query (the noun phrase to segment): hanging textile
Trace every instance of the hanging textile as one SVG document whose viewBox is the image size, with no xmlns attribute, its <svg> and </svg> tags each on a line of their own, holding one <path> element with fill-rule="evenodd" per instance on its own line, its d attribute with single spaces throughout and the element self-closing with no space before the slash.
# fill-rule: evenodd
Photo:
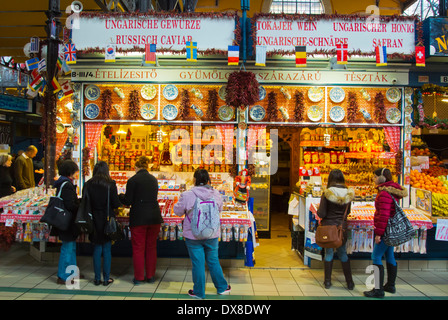
<svg viewBox="0 0 448 320">
<path fill-rule="evenodd" d="M 400 149 L 400 128 L 398 127 L 385 127 L 384 129 L 386 142 L 387 142 L 391 150 L 391 152 L 397 153 Z"/>
<path fill-rule="evenodd" d="M 96 147 L 98 142 L 100 138 L 101 133 L 103 124 L 101 123 L 86 123 L 85 127 L 85 131 L 87 144 L 90 149 L 89 158 L 93 158 L 93 152 Z"/>
</svg>

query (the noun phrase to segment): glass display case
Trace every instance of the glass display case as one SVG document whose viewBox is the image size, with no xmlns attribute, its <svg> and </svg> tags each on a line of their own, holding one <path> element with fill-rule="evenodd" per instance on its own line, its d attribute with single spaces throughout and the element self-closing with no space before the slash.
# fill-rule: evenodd
<svg viewBox="0 0 448 320">
<path fill-rule="evenodd" d="M 256 224 L 258 236 L 261 238 L 270 238 L 270 228 L 271 230 L 270 220 L 270 158 L 264 155 L 259 155 L 255 160 L 255 173 L 252 177 L 251 183 L 250 196 L 254 199 L 253 212 Z"/>
</svg>

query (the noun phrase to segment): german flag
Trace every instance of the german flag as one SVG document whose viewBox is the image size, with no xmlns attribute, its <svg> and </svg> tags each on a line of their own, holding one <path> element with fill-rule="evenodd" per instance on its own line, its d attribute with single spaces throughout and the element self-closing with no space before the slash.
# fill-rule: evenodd
<svg viewBox="0 0 448 320">
<path fill-rule="evenodd" d="M 296 66 L 297 67 L 306 67 L 307 63 L 306 50 L 306 46 L 296 46 L 295 48 Z"/>
</svg>

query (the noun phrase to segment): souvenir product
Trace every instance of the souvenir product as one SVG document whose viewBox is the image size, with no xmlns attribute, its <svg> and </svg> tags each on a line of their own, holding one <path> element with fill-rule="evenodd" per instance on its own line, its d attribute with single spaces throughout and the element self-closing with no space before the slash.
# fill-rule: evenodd
<svg viewBox="0 0 448 320">
<path fill-rule="evenodd" d="M 113 104 L 113 107 L 116 111 L 118 116 L 120 119 L 124 117 L 124 114 L 123 113 L 120 105 L 115 104 L 114 106 Z"/>
<path fill-rule="evenodd" d="M 309 99 L 313 102 L 318 102 L 322 99 L 324 95 L 324 91 L 323 88 L 319 87 L 313 87 L 308 90 L 308 95 Z"/>
<path fill-rule="evenodd" d="M 172 120 L 176 119 L 178 111 L 175 105 L 169 104 L 167 104 L 164 108 L 163 106 L 162 113 L 163 117 L 167 120 Z"/>
<path fill-rule="evenodd" d="M 89 103 L 85 108 L 84 111 L 85 116 L 90 119 L 94 119 L 97 118 L 100 112 L 99 106 L 93 103 Z"/>
<path fill-rule="evenodd" d="M 345 116 L 345 112 L 343 108 L 339 106 L 335 106 L 331 108 L 329 115 L 331 120 L 335 122 L 339 122 L 343 120 Z"/>
<path fill-rule="evenodd" d="M 289 115 L 287 110 L 285 109 L 287 108 L 281 107 L 279 109 L 282 115 L 285 120 L 289 120 Z"/>
<path fill-rule="evenodd" d="M 386 112 L 386 118 L 388 122 L 393 124 L 398 123 L 401 119 L 401 113 L 399 109 L 394 107 L 393 108 L 389 108 Z"/>
<path fill-rule="evenodd" d="M 342 102 L 345 98 L 345 92 L 342 88 L 338 87 L 335 87 L 330 90 L 330 98 L 334 103 L 338 103 Z"/>
<path fill-rule="evenodd" d="M 259 101 L 263 100 L 266 96 L 266 91 L 264 87 L 263 86 L 259 86 Z"/>
<path fill-rule="evenodd" d="M 407 115 L 411 115 L 413 111 L 413 110 L 412 106 L 409 105 L 405 107 L 405 114 Z"/>
<path fill-rule="evenodd" d="M 257 106 L 253 106 L 250 110 L 250 117 L 255 121 L 259 121 L 263 120 L 266 114 L 266 113 L 265 109 L 261 106 L 259 105 L 255 105 Z"/>
<path fill-rule="evenodd" d="M 78 120 L 73 120 L 72 123 L 72 125 L 74 129 L 78 129 L 81 125 L 81 122 Z"/>
<path fill-rule="evenodd" d="M 366 119 L 364 120 L 371 120 L 371 116 L 369 112 L 362 108 L 361 110 L 360 108 L 360 112 L 364 115 L 362 116 Z"/>
<path fill-rule="evenodd" d="M 311 106 L 308 111 L 308 117 L 310 120 L 315 122 L 321 120 L 323 116 L 323 112 L 322 107 L 314 105 L 316 106 Z"/>
<path fill-rule="evenodd" d="M 118 96 L 120 99 L 124 99 L 125 97 L 125 96 L 122 89 L 117 87 L 116 86 L 113 90 Z"/>
<path fill-rule="evenodd" d="M 389 88 L 386 93 L 386 98 L 390 103 L 394 103 L 398 102 L 401 98 L 401 93 L 399 89 L 395 88 Z"/>
<path fill-rule="evenodd" d="M 141 89 L 141 96 L 146 100 L 151 100 L 156 96 L 157 92 L 157 90 L 155 86 L 153 85 L 144 85 Z"/>
<path fill-rule="evenodd" d="M 93 101 L 97 100 L 100 96 L 100 89 L 95 85 L 89 85 L 85 90 L 85 97 L 89 100 Z"/>
<path fill-rule="evenodd" d="M 59 122 L 59 123 L 56 124 L 56 132 L 59 133 L 63 133 L 65 131 L 65 127 L 64 124 L 63 124 Z"/>
<path fill-rule="evenodd" d="M 79 111 L 81 108 L 81 103 L 78 101 L 77 101 L 73 103 L 73 110 L 75 111 Z"/>
<path fill-rule="evenodd" d="M 157 112 L 155 106 L 154 106 L 151 104 L 144 104 L 140 109 L 140 113 L 143 119 L 147 120 L 151 120 L 152 119 L 156 116 Z"/>
<path fill-rule="evenodd" d="M 165 87 L 163 90 L 163 96 L 168 100 L 173 100 L 177 98 L 178 94 L 178 90 L 176 86 L 171 84 L 166 86 Z"/>
<path fill-rule="evenodd" d="M 193 109 L 197 116 L 202 117 L 204 114 L 202 110 L 197 106 L 193 104 L 191 107 Z"/>
<path fill-rule="evenodd" d="M 218 92 L 218 94 L 221 100 L 225 101 L 226 97 L 226 87 L 228 86 L 224 85 L 222 86 L 221 86 Z"/>
<path fill-rule="evenodd" d="M 234 115 L 234 111 L 232 107 L 226 105 L 219 107 L 218 114 L 219 118 L 223 121 L 227 121 L 231 120 Z"/>
</svg>

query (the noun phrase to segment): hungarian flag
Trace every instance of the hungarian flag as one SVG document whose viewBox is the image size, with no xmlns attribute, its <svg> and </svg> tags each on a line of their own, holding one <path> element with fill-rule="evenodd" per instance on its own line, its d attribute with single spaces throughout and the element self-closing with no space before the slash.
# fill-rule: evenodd
<svg viewBox="0 0 448 320">
<path fill-rule="evenodd" d="M 112 44 L 108 44 L 110 45 L 106 45 L 105 54 L 105 61 L 106 63 L 111 62 L 115 62 L 116 48 L 116 46 Z"/>
<path fill-rule="evenodd" d="M 61 88 L 63 93 L 63 97 L 67 97 L 72 95 L 73 94 L 73 90 L 70 84 L 69 80 L 68 80 L 61 84 Z"/>
<path fill-rule="evenodd" d="M 156 44 L 146 44 L 145 47 L 145 63 L 150 64 L 156 64 Z"/>
<path fill-rule="evenodd" d="M 76 64 L 77 56 L 76 52 L 76 48 L 74 44 L 70 43 L 69 44 L 65 44 L 64 48 L 64 52 L 65 60 L 67 64 Z"/>
<path fill-rule="evenodd" d="M 417 46 L 415 47 L 416 53 L 416 66 L 421 67 L 425 67 L 425 47 L 423 46 Z"/>
<path fill-rule="evenodd" d="M 348 44 L 338 44 L 336 45 L 337 51 L 337 64 L 347 64 L 348 60 Z"/>
<path fill-rule="evenodd" d="M 295 49 L 296 63 L 296 67 L 306 67 L 307 63 L 306 48 L 306 46 L 296 46 Z"/>
<path fill-rule="evenodd" d="M 239 46 L 229 45 L 228 48 L 228 65 L 238 65 L 239 63 Z"/>
<path fill-rule="evenodd" d="M 32 89 L 30 90 L 36 91 L 43 86 L 44 82 L 43 77 L 39 75 L 34 78 L 32 78 L 32 80 L 29 86 Z"/>
<path fill-rule="evenodd" d="M 53 93 L 57 93 L 58 92 L 62 89 L 56 78 L 57 77 L 54 77 L 51 82 L 51 86 L 53 90 Z"/>
<path fill-rule="evenodd" d="M 36 57 L 29 60 L 25 61 L 26 67 L 28 71 L 30 71 L 38 68 L 39 61 L 40 60 Z"/>
<path fill-rule="evenodd" d="M 266 46 L 262 46 L 258 45 L 256 47 L 256 61 L 255 65 L 258 66 L 266 66 L 266 50 L 267 50 Z"/>
<path fill-rule="evenodd" d="M 387 66 L 387 47 L 385 46 L 378 46 L 375 48 L 376 54 L 376 66 Z"/>
<path fill-rule="evenodd" d="M 193 62 L 197 61 L 197 42 L 188 41 L 187 43 L 186 41 L 186 55 L 187 61 L 193 61 Z"/>
</svg>

